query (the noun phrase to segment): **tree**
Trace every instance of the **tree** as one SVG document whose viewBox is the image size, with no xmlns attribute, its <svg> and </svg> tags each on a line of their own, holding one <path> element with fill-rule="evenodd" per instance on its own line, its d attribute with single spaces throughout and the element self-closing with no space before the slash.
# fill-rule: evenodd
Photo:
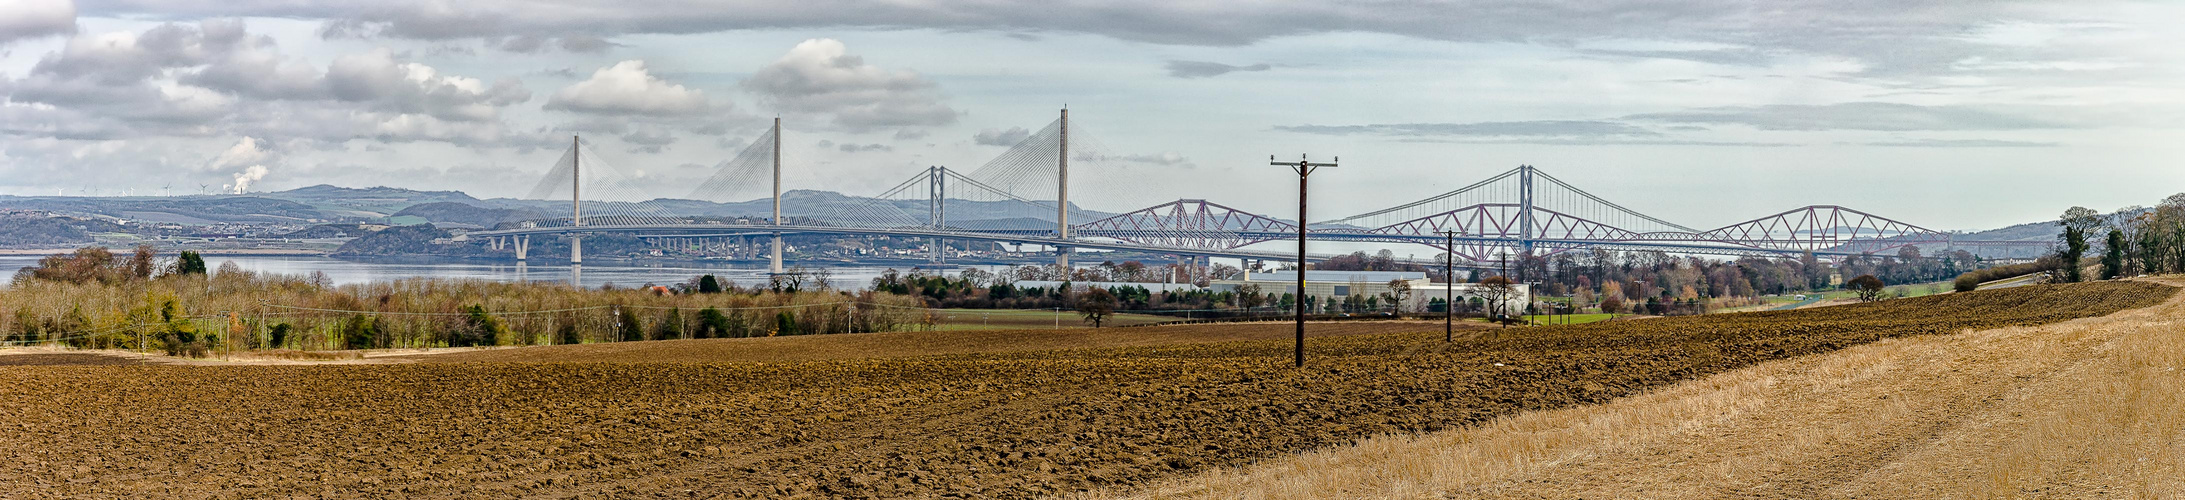
<svg viewBox="0 0 2185 500">
<path fill-rule="evenodd" d="M 2101 279 L 2107 280 L 2122 277 L 2124 273 L 2126 240 L 2123 232 L 2112 228 L 2108 233 L 2101 263 Z"/>
<path fill-rule="evenodd" d="M 718 279 L 713 275 L 708 274 L 699 277 L 697 289 L 699 293 L 713 294 L 722 292 L 722 288 L 719 283 Z"/>
<path fill-rule="evenodd" d="M 464 308 L 465 318 L 464 331 L 450 337 L 449 342 L 450 347 L 485 346 L 498 345 L 498 341 L 508 330 L 498 319 L 489 315 L 481 305 L 472 305 Z"/>
<path fill-rule="evenodd" d="M 683 335 L 682 317 L 678 308 L 671 308 L 664 312 L 655 329 L 654 338 L 660 340 L 674 340 L 681 339 Z"/>
<path fill-rule="evenodd" d="M 2100 225 L 2101 221 L 2098 213 L 2091 209 L 2074 206 L 2060 216 L 2058 224 L 2064 229 L 2060 235 L 2061 247 L 2058 254 L 2064 262 L 2063 275 L 2065 282 L 2077 282 L 2082 280 L 2082 272 L 2080 264 L 2089 245 L 2087 239 L 2088 233 Z"/>
<path fill-rule="evenodd" d="M 136 248 L 128 264 L 130 276 L 138 280 L 145 280 L 151 278 L 156 269 L 156 253 L 151 245 L 145 244 L 140 244 Z"/>
<path fill-rule="evenodd" d="M 202 275 L 207 274 L 208 269 L 202 257 L 196 251 L 181 251 L 174 265 L 174 273 L 181 275 L 197 274 Z"/>
<path fill-rule="evenodd" d="M 1077 309 L 1087 323 L 1091 323 L 1095 328 L 1099 328 L 1105 320 L 1114 313 L 1117 302 L 1116 297 L 1105 288 L 1095 287 L 1089 287 L 1087 291 L 1079 297 Z"/>
<path fill-rule="evenodd" d="M 1500 321 L 1508 314 L 1508 303 L 1516 294 L 1515 285 L 1508 277 L 1498 275 L 1489 277 L 1480 281 L 1477 288 L 1477 294 L 1483 301 L 1490 318 Z"/>
<path fill-rule="evenodd" d="M 617 306 L 615 317 L 619 326 L 621 341 L 646 341 L 641 319 L 626 306 Z"/>
<path fill-rule="evenodd" d="M 1392 309 L 1395 309 L 1401 312 L 1402 305 L 1407 303 L 1412 294 L 1412 288 L 1408 281 L 1401 279 L 1392 279 L 1387 285 L 1390 291 L 1388 292 L 1391 296 L 1390 305 Z"/>
<path fill-rule="evenodd" d="M 718 309 L 713 307 L 708 307 L 698 312 L 698 326 L 693 330 L 692 339 L 718 338 L 726 337 L 729 331 L 729 318 Z"/>
<path fill-rule="evenodd" d="M 1846 287 L 1854 291 L 1862 302 L 1868 302 L 1878 300 L 1886 288 L 1885 284 L 1878 278 L 1870 274 L 1863 274 L 1846 283 Z"/>
</svg>

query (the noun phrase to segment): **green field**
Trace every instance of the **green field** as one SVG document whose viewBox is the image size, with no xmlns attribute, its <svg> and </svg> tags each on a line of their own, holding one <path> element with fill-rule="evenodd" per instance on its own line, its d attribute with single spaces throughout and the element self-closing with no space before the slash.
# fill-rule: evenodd
<svg viewBox="0 0 2185 500">
<path fill-rule="evenodd" d="M 1066 328 L 1091 326 L 1076 311 L 985 309 L 939 309 L 933 311 L 937 328 L 943 330 L 1018 329 L 1034 328 Z M 1115 313 L 1102 326 L 1129 326 L 1180 320 L 1181 318 L 1141 314 Z"/>
</svg>

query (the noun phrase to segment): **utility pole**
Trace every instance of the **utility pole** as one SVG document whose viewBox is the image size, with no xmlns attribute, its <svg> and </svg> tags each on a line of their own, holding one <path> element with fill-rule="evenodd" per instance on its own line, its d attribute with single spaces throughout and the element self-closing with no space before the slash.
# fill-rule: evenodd
<svg viewBox="0 0 2185 500">
<path fill-rule="evenodd" d="M 773 204 L 772 223 L 776 226 L 782 225 L 782 209 L 781 190 L 782 186 L 781 169 L 781 118 L 777 116 L 774 120 L 772 161 L 773 177 Z M 772 236 L 770 274 L 784 274 L 782 234 L 777 230 Z"/>
<path fill-rule="evenodd" d="M 1307 192 L 1309 174 L 1322 167 L 1336 167 L 1339 162 L 1339 156 L 1334 161 L 1318 163 L 1312 162 L 1302 155 L 1300 161 L 1293 163 L 1275 161 L 1275 157 L 1270 155 L 1270 165 L 1279 166 L 1290 166 L 1300 177 L 1299 213 L 1297 218 L 1298 244 L 1297 285 L 1295 347 L 1294 346 L 1295 366 L 1302 368 L 1305 361 L 1304 338 L 1305 331 L 1306 297 L 1307 240 Z"/>
<path fill-rule="evenodd" d="M 1070 237 L 1068 218 L 1068 166 L 1069 152 L 1068 143 L 1068 114 L 1066 106 L 1061 110 L 1060 121 L 1058 164 L 1058 201 L 1057 236 L 1059 241 L 1067 241 Z M 1068 273 L 1070 264 L 1069 259 L 1070 247 L 1056 246 L 1056 264 L 1061 267 L 1064 273 Z"/>
<path fill-rule="evenodd" d="M 1454 231 L 1442 231 L 1445 237 L 1445 342 L 1453 342 L 1453 314 L 1454 304 L 1453 300 L 1454 282 Z"/>
</svg>

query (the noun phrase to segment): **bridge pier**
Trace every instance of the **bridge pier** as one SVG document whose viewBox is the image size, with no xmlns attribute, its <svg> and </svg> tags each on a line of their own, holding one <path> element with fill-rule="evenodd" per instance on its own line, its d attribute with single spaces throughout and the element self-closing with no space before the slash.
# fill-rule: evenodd
<svg viewBox="0 0 2185 500">
<path fill-rule="evenodd" d="M 528 255 L 528 248 L 529 236 L 513 236 L 514 241 L 516 257 L 519 263 L 526 260 Z"/>
<path fill-rule="evenodd" d="M 572 235 L 570 238 L 571 256 L 571 265 L 582 265 L 582 251 L 581 238 Z"/>
</svg>

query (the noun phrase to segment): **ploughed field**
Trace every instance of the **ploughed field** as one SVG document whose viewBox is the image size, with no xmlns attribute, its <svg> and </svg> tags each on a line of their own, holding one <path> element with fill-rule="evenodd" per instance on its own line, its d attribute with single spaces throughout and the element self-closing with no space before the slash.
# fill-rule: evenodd
<svg viewBox="0 0 2185 500">
<path fill-rule="evenodd" d="M 1308 367 L 1290 368 L 1288 341 L 1274 340 L 775 362 L 693 363 L 435 363 L 323 366 L 0 366 L 0 491 L 0 495 L 251 497 L 294 494 L 355 497 L 438 496 L 896 497 L 901 496 L 1023 497 L 1093 489 L 1117 490 L 1159 478 L 1347 442 L 1374 434 L 1438 430 L 1523 411 L 1593 403 L 1715 372 L 1892 337 L 2054 322 L 2156 304 L 2176 290 L 2149 282 L 2106 282 L 1959 293 L 1838 307 L 1491 331 L 1471 330 L 1444 344 L 1437 324 L 1413 324 L 1411 332 L 1315 338 Z"/>
</svg>

